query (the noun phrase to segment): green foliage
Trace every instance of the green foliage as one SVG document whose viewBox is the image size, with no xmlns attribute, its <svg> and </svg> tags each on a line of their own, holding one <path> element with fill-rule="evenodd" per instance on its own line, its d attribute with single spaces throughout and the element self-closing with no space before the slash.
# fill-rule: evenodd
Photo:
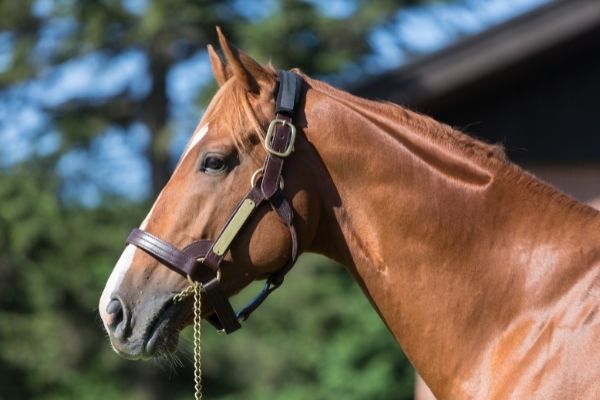
<svg viewBox="0 0 600 400">
<path fill-rule="evenodd" d="M 273 14 L 257 24 L 243 24 L 234 32 L 236 41 L 241 44 L 243 49 L 262 60 L 270 60 L 278 67 L 293 66 L 298 67 L 310 74 L 318 73 L 322 74 L 339 72 L 342 67 L 371 51 L 366 33 L 375 25 L 385 22 L 400 6 L 419 2 L 409 1 L 380 1 L 376 2 L 364 0 L 353 2 L 355 10 L 351 18 L 328 17 L 321 14 L 311 1 L 282 0 Z M 273 37 L 282 37 L 286 40 L 272 40 Z"/>
<path fill-rule="evenodd" d="M 113 204 L 109 207 L 86 210 L 63 206 L 57 201 L 53 181 L 34 179 L 24 172 L 15 172 L 0 179 L 0 373 L 0 399 L 7 399 L 121 399 L 188 398 L 191 392 L 190 333 L 185 331 L 181 350 L 186 366 L 173 371 L 167 362 L 146 363 L 121 360 L 111 351 L 98 318 L 96 305 L 103 286 L 119 252 L 128 229 L 141 219 L 141 207 Z M 206 398 L 221 399 L 328 399 L 342 397 L 349 399 L 395 399 L 410 398 L 412 391 L 412 373 L 395 342 L 358 288 L 341 267 L 316 256 L 302 258 L 283 286 L 237 334 L 227 337 L 217 335 L 208 324 L 204 325 L 204 377 Z M 255 293 L 255 286 L 240 295 L 239 304 Z"/>
<path fill-rule="evenodd" d="M 53 398 L 95 398 L 93 392 L 105 393 L 106 382 L 111 382 L 112 391 L 118 392 L 119 386 L 125 388 L 125 381 L 119 382 L 118 373 L 127 367 L 107 357 L 110 350 L 106 345 L 97 315 L 97 300 L 116 252 L 122 245 L 122 238 L 131 224 L 139 218 L 139 207 L 123 206 L 94 210 L 66 209 L 56 200 L 56 186 L 51 179 L 39 179 L 24 171 L 15 171 L 0 177 L 0 399 Z"/>
</svg>

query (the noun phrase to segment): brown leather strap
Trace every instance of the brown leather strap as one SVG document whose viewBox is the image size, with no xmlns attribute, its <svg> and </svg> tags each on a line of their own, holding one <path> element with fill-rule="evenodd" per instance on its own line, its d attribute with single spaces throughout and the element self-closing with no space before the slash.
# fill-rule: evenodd
<svg viewBox="0 0 600 400">
<path fill-rule="evenodd" d="M 134 245 L 145 251 L 149 254 L 156 258 L 171 269 L 185 276 L 191 275 L 197 264 L 196 259 L 180 251 L 168 243 L 149 233 L 136 228 L 132 230 L 127 239 L 126 242 Z"/>
<path fill-rule="evenodd" d="M 269 202 L 271 206 L 277 213 L 280 219 L 285 225 L 289 226 L 293 225 L 293 219 L 294 215 L 293 210 L 290 204 L 284 196 L 281 190 L 279 190 L 270 198 Z"/>
<path fill-rule="evenodd" d="M 184 277 L 190 276 L 194 281 L 205 282 L 216 277 L 219 268 L 212 268 L 197 261 L 203 259 L 212 245 L 212 242 L 208 240 L 201 240 L 193 242 L 182 250 L 179 250 L 161 239 L 149 233 L 136 228 L 132 230 L 125 243 L 135 245 L 157 259 L 163 264 Z"/>
<path fill-rule="evenodd" d="M 241 326 L 237 316 L 232 307 L 227 297 L 221 289 L 221 285 L 218 279 L 214 279 L 202 285 L 206 297 L 216 313 L 209 320 L 218 330 L 228 334 L 238 330 Z"/>
<path fill-rule="evenodd" d="M 290 258 L 287 264 L 282 268 L 271 275 L 269 279 L 273 284 L 278 286 L 282 283 L 285 276 L 291 269 L 297 260 L 298 254 L 298 239 L 297 232 L 293 223 L 293 209 L 287 200 L 279 190 L 272 198 L 271 201 L 272 208 L 276 211 L 282 222 L 288 226 L 292 246 Z"/>
<path fill-rule="evenodd" d="M 212 240 L 200 240 L 193 242 L 181 250 L 182 252 L 195 259 L 201 259 L 206 257 L 206 255 L 213 244 Z"/>
</svg>

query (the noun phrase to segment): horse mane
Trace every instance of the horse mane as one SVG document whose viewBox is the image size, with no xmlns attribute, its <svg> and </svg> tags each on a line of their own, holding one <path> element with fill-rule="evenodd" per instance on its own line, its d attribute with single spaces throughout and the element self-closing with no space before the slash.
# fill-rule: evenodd
<svg viewBox="0 0 600 400">
<path fill-rule="evenodd" d="M 308 83 L 310 87 L 326 95 L 344 103 L 356 104 L 360 107 L 374 109 L 378 114 L 391 117 L 393 123 L 406 125 L 427 136 L 427 138 L 444 146 L 452 147 L 470 158 L 487 166 L 496 171 L 496 177 L 505 179 L 551 201 L 563 206 L 579 214 L 587 216 L 597 216 L 600 211 L 579 202 L 547 183 L 542 181 L 509 161 L 502 145 L 496 144 L 489 144 L 468 135 L 452 127 L 427 116 L 390 102 L 384 101 L 375 101 L 355 96 L 321 81 L 313 79 L 299 71 L 295 70 Z"/>
<path fill-rule="evenodd" d="M 510 162 L 506 156 L 503 146 L 495 144 L 489 144 L 472 137 L 430 117 L 413 111 L 390 102 L 379 102 L 358 97 L 333 87 L 324 82 L 312 79 L 300 71 L 296 70 L 311 87 L 330 97 L 337 99 L 345 103 L 355 103 L 363 107 L 370 107 L 380 114 L 386 116 L 391 116 L 394 122 L 408 126 L 427 136 L 431 140 L 446 146 L 451 146 L 467 156 L 493 168 L 496 172 L 496 177 L 500 177 L 538 195 L 567 208 L 581 215 L 593 217 L 599 215 L 600 211 L 581 203 L 531 174 L 523 170 L 518 166 Z"/>
<path fill-rule="evenodd" d="M 496 171 L 496 178 L 500 176 L 567 207 L 572 210 L 587 215 L 598 215 L 598 211 L 575 200 L 536 178 L 509 161 L 502 146 L 483 142 L 432 118 L 390 102 L 376 101 L 358 97 L 321 81 L 313 79 L 297 68 L 294 72 L 300 75 L 309 87 L 335 100 L 363 109 L 367 108 L 389 119 L 392 124 L 402 124 L 414 129 L 432 141 L 444 146 L 453 148 L 468 157 L 487 166 Z M 229 79 L 215 94 L 205 113 L 205 120 L 209 122 L 218 118 L 225 120 L 238 151 L 245 151 L 258 141 L 263 142 L 266 135 L 264 127 L 269 123 L 265 116 L 261 116 L 253 109 L 249 92 L 234 79 Z M 265 68 L 276 78 L 276 70 L 269 64 Z"/>
<path fill-rule="evenodd" d="M 342 90 L 336 88 L 324 82 L 312 79 L 300 71 L 296 70 L 311 87 L 328 96 L 336 99 L 346 104 L 354 104 L 364 108 L 368 107 L 380 115 L 389 117 L 392 123 L 404 125 L 414 129 L 425 136 L 430 140 L 446 146 L 451 146 L 471 157 L 475 157 L 484 162 L 491 160 L 505 164 L 507 160 L 503 147 L 497 144 L 488 144 L 472 137 L 432 118 L 393 103 L 385 101 L 376 101 L 358 97 Z"/>
<path fill-rule="evenodd" d="M 310 87 L 336 100 L 368 108 L 385 117 L 390 117 L 393 123 L 408 126 L 427 136 L 430 140 L 455 147 L 469 157 L 475 157 L 486 163 L 491 159 L 505 163 L 506 157 L 502 146 L 484 143 L 430 117 L 418 113 L 390 102 L 379 102 L 358 97 L 339 89 L 335 88 L 324 82 L 311 78 L 298 69 L 294 69 Z M 269 122 L 258 115 L 251 105 L 250 96 L 246 89 L 233 79 L 229 79 L 215 95 L 205 113 L 206 122 L 216 119 L 217 115 L 221 118 L 226 118 L 231 127 L 230 131 L 239 150 L 247 149 L 257 138 L 262 142 L 266 134 L 264 127 Z M 270 64 L 264 68 L 276 78 L 276 70 Z M 216 111 L 224 109 L 228 112 L 219 113 Z M 249 122 L 253 130 L 247 130 Z"/>
<path fill-rule="evenodd" d="M 579 202 L 556 188 L 550 184 L 539 179 L 529 172 L 525 171 L 515 164 L 509 163 L 500 172 L 501 176 L 508 181 L 512 182 L 516 186 L 521 187 L 540 197 L 548 199 L 549 202 L 555 203 L 567 209 L 585 217 L 597 217 L 600 213 L 600 211 L 586 204 Z"/>
</svg>

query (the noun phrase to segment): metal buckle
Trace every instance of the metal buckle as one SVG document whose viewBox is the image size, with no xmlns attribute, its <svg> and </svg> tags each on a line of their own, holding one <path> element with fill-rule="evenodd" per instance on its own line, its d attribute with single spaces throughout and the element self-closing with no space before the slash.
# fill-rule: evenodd
<svg viewBox="0 0 600 400">
<path fill-rule="evenodd" d="M 279 119 L 275 118 L 277 119 L 272 120 L 268 127 L 267 134 L 265 138 L 264 146 L 267 152 L 274 155 L 279 157 L 284 158 L 289 156 L 293 150 L 295 140 L 296 136 L 296 128 L 291 122 L 284 120 Z M 276 151 L 270 144 L 274 136 L 275 128 L 277 124 L 284 126 L 288 126 L 291 131 L 291 136 L 288 144 L 286 148 L 283 152 Z"/>
</svg>

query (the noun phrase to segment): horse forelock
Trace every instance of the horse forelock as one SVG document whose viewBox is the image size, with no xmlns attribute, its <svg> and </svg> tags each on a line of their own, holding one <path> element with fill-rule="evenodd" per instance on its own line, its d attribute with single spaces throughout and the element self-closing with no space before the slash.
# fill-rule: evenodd
<svg viewBox="0 0 600 400">
<path fill-rule="evenodd" d="M 233 78 L 231 78 L 216 92 L 208 106 L 202 119 L 200 125 L 211 124 L 219 127 L 219 130 L 231 135 L 234 144 L 239 152 L 247 152 L 257 140 L 262 143 L 266 135 L 265 127 L 268 121 L 263 114 L 252 105 L 254 99 L 252 94 L 242 85 Z M 269 64 L 266 68 L 275 76 L 275 71 Z"/>
</svg>

